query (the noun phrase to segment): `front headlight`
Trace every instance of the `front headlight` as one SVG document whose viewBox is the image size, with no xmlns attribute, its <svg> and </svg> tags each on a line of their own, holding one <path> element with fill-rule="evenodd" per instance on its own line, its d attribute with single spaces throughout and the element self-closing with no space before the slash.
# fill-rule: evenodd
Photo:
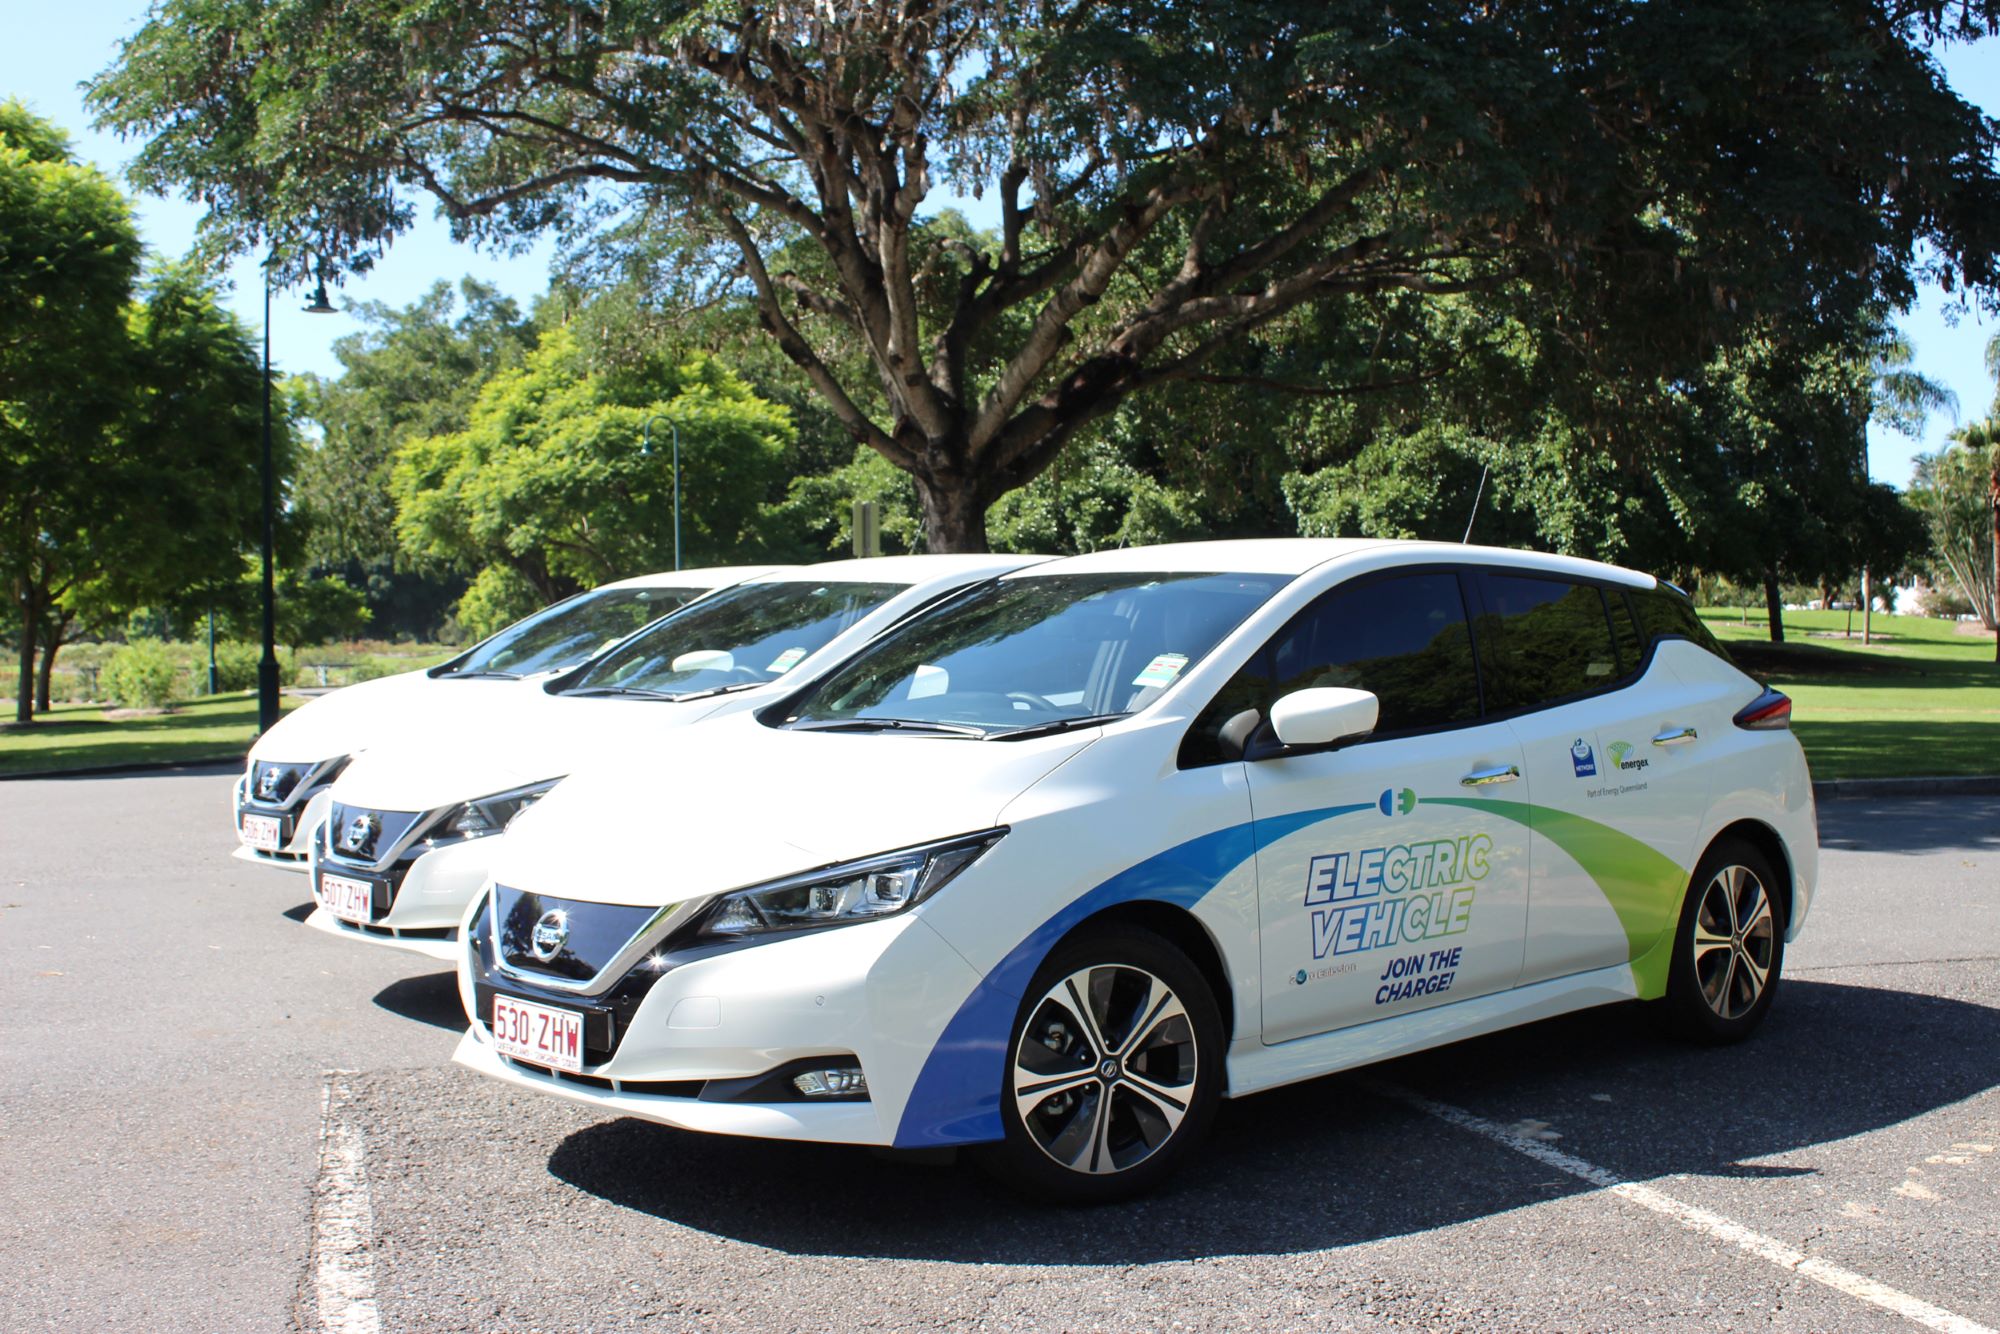
<svg viewBox="0 0 2000 1334">
<path fill-rule="evenodd" d="M 905 911 L 940 889 L 1001 839 L 1008 830 L 1001 828 L 858 860 L 720 896 L 701 919 L 696 935 L 711 939 L 734 939 L 753 934 L 845 924 L 879 918 Z"/>
<path fill-rule="evenodd" d="M 442 832 L 449 837 L 475 838 L 503 831 L 516 816 L 550 790 L 561 780 L 551 779 L 540 783 L 491 795 L 462 805 L 449 812 L 441 823 Z"/>
</svg>

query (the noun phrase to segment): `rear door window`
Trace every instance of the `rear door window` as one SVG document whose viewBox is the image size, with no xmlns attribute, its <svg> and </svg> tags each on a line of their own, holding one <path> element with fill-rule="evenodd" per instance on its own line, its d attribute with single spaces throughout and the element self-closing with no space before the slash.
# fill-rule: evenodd
<svg viewBox="0 0 2000 1334">
<path fill-rule="evenodd" d="M 1483 572 L 1480 579 L 1482 608 L 1476 623 L 1487 687 L 1487 707 L 1491 713 L 1514 712 L 1536 708 L 1614 686 L 1625 673 L 1613 636 L 1603 591 L 1594 585 L 1522 574 Z"/>
<path fill-rule="evenodd" d="M 1730 661 L 1729 655 L 1702 621 L 1688 599 L 1670 588 L 1660 586 L 1644 590 L 1628 590 L 1645 642 L 1649 645 L 1660 638 L 1681 638 L 1690 640 L 1724 661 Z"/>
</svg>

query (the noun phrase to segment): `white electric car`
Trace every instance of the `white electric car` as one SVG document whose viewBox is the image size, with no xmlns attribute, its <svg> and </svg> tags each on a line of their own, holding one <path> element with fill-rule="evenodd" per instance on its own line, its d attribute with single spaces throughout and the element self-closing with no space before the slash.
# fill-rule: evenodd
<svg viewBox="0 0 2000 1334">
<path fill-rule="evenodd" d="M 554 604 L 502 630 L 441 665 L 353 685 L 314 700 L 284 716 L 251 746 L 244 775 L 234 785 L 232 807 L 238 858 L 305 872 L 314 835 L 327 814 L 330 786 L 353 755 L 420 722 L 447 714 L 477 718 L 504 714 L 521 692 L 520 683 L 571 669 L 618 640 L 713 590 L 781 567 L 765 566 L 707 568 L 652 574 L 606 584 Z"/>
<path fill-rule="evenodd" d="M 486 882 L 497 834 L 576 766 L 598 755 L 629 755 L 645 768 L 675 768 L 680 726 L 746 708 L 797 673 L 812 674 L 849 655 L 886 627 L 935 599 L 1046 558 L 1018 555 L 920 555 L 852 560 L 789 568 L 739 583 L 650 626 L 584 665 L 516 698 L 505 715 L 454 714 L 438 718 L 358 757 L 339 775 L 328 793 L 328 818 L 310 852 L 316 907 L 306 924 L 336 934 L 455 961 L 457 928 L 469 902 Z"/>
<path fill-rule="evenodd" d="M 768 704 L 696 729 L 673 751 L 582 768 L 514 826 L 463 926 L 459 984 L 471 1021 L 456 1060 L 497 1079 L 690 1130 L 903 1147 L 985 1144 L 1010 1181 L 1053 1197 L 1106 1198 L 1155 1183 L 1200 1135 L 1218 1101 L 1582 1007 L 1654 999 L 1711 1040 L 1745 1036 L 1769 1007 L 1787 939 L 1804 920 L 1818 864 L 1814 804 L 1786 701 L 1731 665 L 1680 594 L 1642 574 L 1581 560 L 1469 546 L 1299 539 L 1193 544 L 1097 553 L 1024 569 L 929 610 Z"/>
</svg>

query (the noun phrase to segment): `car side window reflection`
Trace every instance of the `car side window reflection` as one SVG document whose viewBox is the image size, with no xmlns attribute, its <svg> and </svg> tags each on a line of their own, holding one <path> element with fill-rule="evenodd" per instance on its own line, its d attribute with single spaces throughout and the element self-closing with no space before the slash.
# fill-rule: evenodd
<svg viewBox="0 0 2000 1334">
<path fill-rule="evenodd" d="M 1476 626 L 1487 673 L 1489 710 L 1498 712 L 1537 708 L 1563 699 L 1599 691 L 1616 684 L 1622 673 L 1603 594 L 1597 586 L 1523 575 L 1488 573 L 1481 578 L 1482 610 Z"/>
<path fill-rule="evenodd" d="M 1267 719 L 1271 704 L 1290 692 L 1313 687 L 1339 686 L 1372 691 L 1381 702 L 1377 735 L 1432 729 L 1473 721 L 1480 712 L 1479 687 L 1458 576 L 1450 571 L 1429 571 L 1361 581 L 1332 589 L 1292 621 L 1218 693 L 1194 724 L 1181 754 L 1184 767 L 1225 759 L 1220 733 L 1232 718 L 1253 707 Z"/>
</svg>

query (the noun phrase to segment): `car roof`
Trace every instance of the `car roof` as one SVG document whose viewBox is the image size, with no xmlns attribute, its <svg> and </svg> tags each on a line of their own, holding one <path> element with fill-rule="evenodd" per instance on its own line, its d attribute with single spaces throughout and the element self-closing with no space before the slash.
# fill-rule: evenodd
<svg viewBox="0 0 2000 1334">
<path fill-rule="evenodd" d="M 1653 587 L 1654 577 L 1617 566 L 1575 557 L 1519 549 L 1402 539 L 1302 538 L 1224 539 L 1120 548 L 1063 558 L 1022 572 L 1025 577 L 1092 572 L 1175 572 L 1262 573 L 1297 576 L 1327 564 L 1365 557 L 1365 564 L 1373 568 L 1420 563 L 1498 564 L 1556 574 L 1603 579 L 1643 587 Z"/>
<path fill-rule="evenodd" d="M 624 588 L 693 588 L 714 589 L 777 572 L 784 571 L 795 567 L 770 564 L 708 567 L 649 573 L 599 585 L 596 590 Z"/>
<path fill-rule="evenodd" d="M 787 567 L 757 578 L 754 582 L 824 582 L 887 583 L 912 586 L 936 580 L 963 581 L 1001 575 L 1050 560 L 1047 556 L 1010 553 L 984 553 L 976 554 L 920 554 L 833 560 L 812 565 Z"/>
</svg>

